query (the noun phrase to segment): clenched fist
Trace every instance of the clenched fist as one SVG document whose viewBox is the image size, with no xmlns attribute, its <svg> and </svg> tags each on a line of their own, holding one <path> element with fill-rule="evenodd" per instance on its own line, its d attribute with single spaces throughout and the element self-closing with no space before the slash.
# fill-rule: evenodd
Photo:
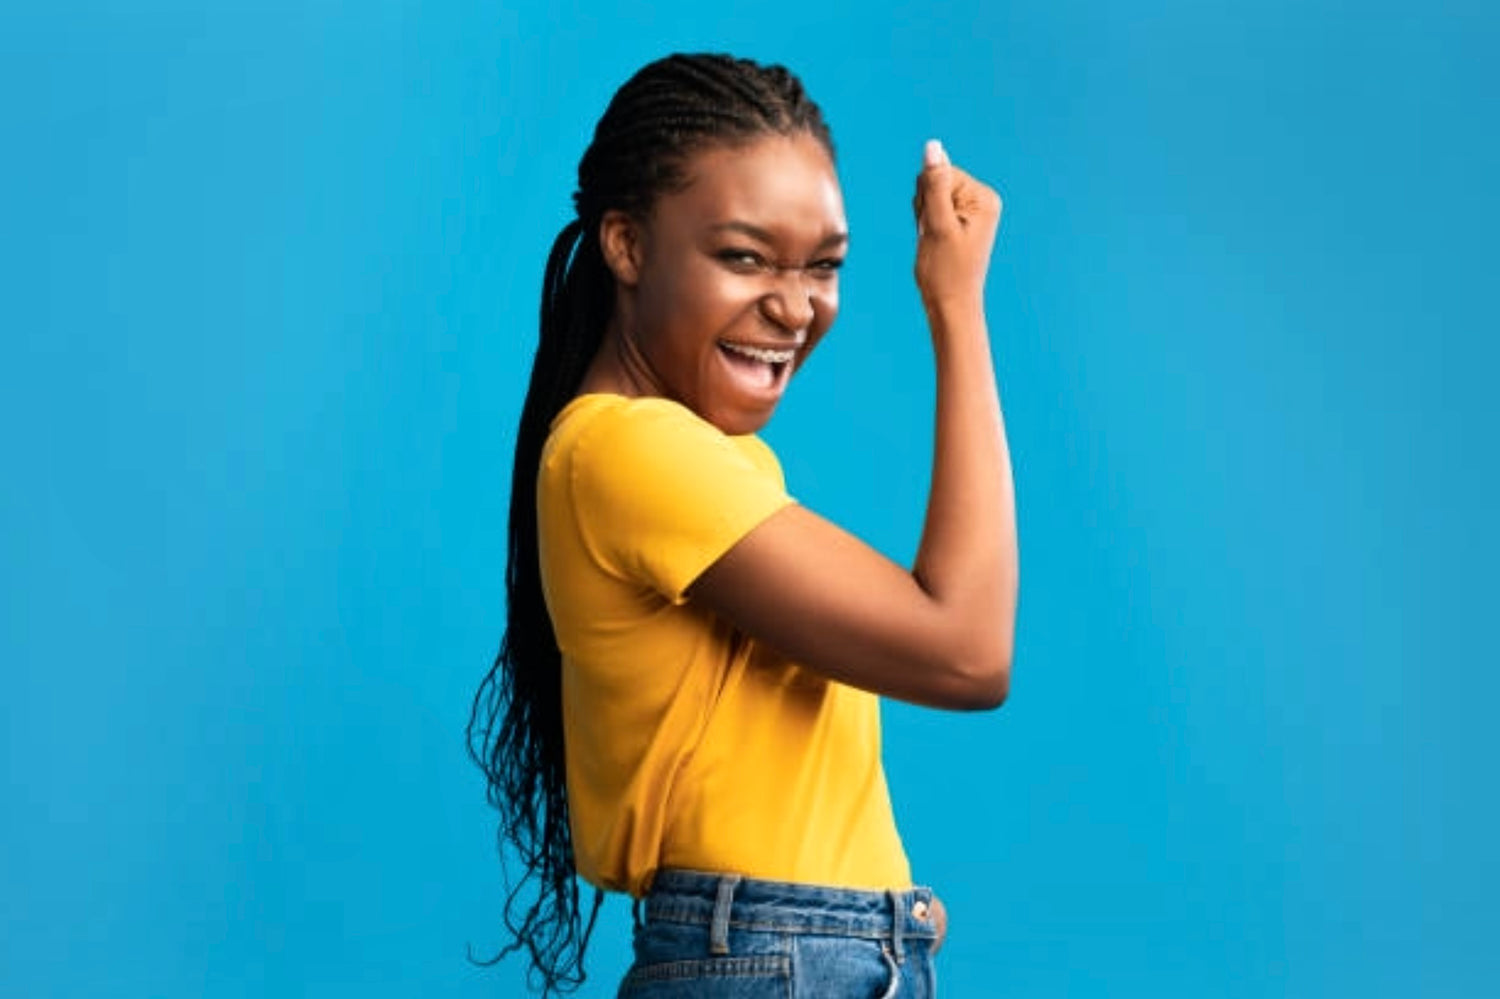
<svg viewBox="0 0 1500 999">
<path fill-rule="evenodd" d="M 982 308 L 984 282 L 1002 211 L 1002 201 L 995 191 L 952 164 L 939 141 L 931 139 L 925 148 L 924 167 L 918 177 L 914 206 L 918 230 L 918 239 L 915 278 L 927 311 L 951 308 Z"/>
</svg>

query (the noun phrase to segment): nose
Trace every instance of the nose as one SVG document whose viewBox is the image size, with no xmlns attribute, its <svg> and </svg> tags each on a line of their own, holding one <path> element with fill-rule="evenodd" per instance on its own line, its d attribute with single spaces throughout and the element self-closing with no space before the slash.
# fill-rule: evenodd
<svg viewBox="0 0 1500 999">
<path fill-rule="evenodd" d="M 762 312 L 776 325 L 786 331 L 796 333 L 804 330 L 813 322 L 815 311 L 807 277 L 799 267 L 787 267 L 778 270 L 773 280 L 775 284 L 762 299 Z"/>
</svg>

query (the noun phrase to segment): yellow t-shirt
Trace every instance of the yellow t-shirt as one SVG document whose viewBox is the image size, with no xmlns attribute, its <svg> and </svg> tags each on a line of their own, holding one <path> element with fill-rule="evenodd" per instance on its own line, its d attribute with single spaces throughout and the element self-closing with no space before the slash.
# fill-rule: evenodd
<svg viewBox="0 0 1500 999">
<path fill-rule="evenodd" d="M 670 400 L 589 393 L 573 400 L 555 419 L 544 450 L 538 492 L 542 582 L 563 659 L 562 685 L 568 794 L 575 859 L 581 876 L 601 887 L 643 895 L 659 866 L 730 872 L 767 879 L 860 888 L 909 888 L 910 869 L 895 826 L 881 760 L 878 697 L 796 666 L 685 599 L 691 582 L 753 528 L 792 500 L 773 452 L 756 436 L 731 437 Z"/>
</svg>

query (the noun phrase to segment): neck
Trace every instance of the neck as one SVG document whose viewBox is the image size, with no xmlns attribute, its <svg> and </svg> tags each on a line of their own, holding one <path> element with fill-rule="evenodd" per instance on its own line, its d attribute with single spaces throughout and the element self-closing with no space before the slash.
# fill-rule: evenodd
<svg viewBox="0 0 1500 999">
<path fill-rule="evenodd" d="M 580 394 L 593 393 L 611 393 L 628 397 L 659 396 L 665 395 L 640 349 L 635 335 L 628 330 L 629 324 L 628 310 L 617 309 L 606 328 L 601 344 L 580 385 Z"/>
</svg>

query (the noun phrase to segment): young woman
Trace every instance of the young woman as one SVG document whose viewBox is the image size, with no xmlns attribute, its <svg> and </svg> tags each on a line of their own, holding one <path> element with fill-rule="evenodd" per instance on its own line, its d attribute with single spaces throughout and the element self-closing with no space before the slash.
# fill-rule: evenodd
<svg viewBox="0 0 1500 999">
<path fill-rule="evenodd" d="M 624 996 L 929 996 L 946 915 L 929 889 L 915 885 L 896 829 L 880 758 L 878 696 L 949 709 L 996 708 L 1007 692 L 1019 577 L 1011 474 L 982 304 L 984 280 L 1002 206 L 994 192 L 951 164 L 939 144 L 929 142 L 917 184 L 917 283 L 930 325 L 937 370 L 936 442 L 926 522 L 914 567 L 901 567 L 789 498 L 774 453 L 755 435 L 837 315 L 839 272 L 849 241 L 829 130 L 798 81 L 783 68 L 714 55 L 676 55 L 645 66 L 614 95 L 580 164 L 575 217 L 560 233 L 546 267 L 540 339 L 517 438 L 511 507 L 507 630 L 496 662 L 475 700 L 469 743 L 501 814 L 501 850 L 517 850 L 526 871 L 505 905 L 508 928 L 546 990 L 576 985 L 601 894 L 584 917 L 574 875 L 636 898 L 635 962 L 620 989 Z"/>
</svg>

